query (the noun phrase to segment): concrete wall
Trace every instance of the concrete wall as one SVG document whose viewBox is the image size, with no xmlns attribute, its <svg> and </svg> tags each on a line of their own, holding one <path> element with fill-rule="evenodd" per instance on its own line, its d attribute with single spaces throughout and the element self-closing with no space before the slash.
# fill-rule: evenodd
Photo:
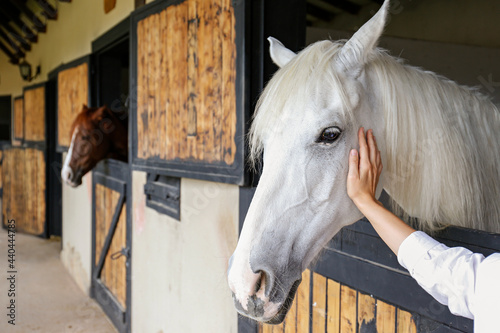
<svg viewBox="0 0 500 333">
<path fill-rule="evenodd" d="M 146 181 L 146 174 L 142 172 L 133 172 L 133 193 L 132 276 L 132 332 L 237 332 L 237 317 L 226 281 L 227 262 L 236 245 L 238 234 L 238 210 L 239 190 L 237 186 L 186 179 L 181 180 L 181 222 L 146 207 L 143 188 Z"/>
<path fill-rule="evenodd" d="M 63 223 L 61 260 L 78 285 L 84 292 L 88 294 L 91 280 L 91 247 L 92 239 L 91 228 L 92 216 L 91 212 L 92 196 L 92 177 L 89 172 L 82 180 L 82 185 L 76 188 L 74 188 L 63 184 L 63 194 L 62 217 Z M 63 154 L 64 159 L 67 154 Z"/>
</svg>

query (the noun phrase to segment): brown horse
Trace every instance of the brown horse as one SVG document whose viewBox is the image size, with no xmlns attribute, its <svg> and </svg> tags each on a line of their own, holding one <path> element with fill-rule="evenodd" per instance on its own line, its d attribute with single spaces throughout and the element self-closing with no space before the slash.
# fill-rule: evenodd
<svg viewBox="0 0 500 333">
<path fill-rule="evenodd" d="M 70 130 L 71 142 L 61 173 L 62 180 L 72 187 L 78 187 L 82 182 L 82 177 L 95 166 L 100 161 L 107 158 L 111 158 L 127 162 L 128 160 L 128 134 L 127 121 L 126 117 L 116 115 L 106 106 L 95 108 L 88 108 L 85 104 L 75 120 Z"/>
</svg>

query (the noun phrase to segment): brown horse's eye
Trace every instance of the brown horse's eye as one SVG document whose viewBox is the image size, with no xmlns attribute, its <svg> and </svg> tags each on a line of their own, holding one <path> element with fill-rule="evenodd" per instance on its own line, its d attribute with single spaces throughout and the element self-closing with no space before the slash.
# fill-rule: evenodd
<svg viewBox="0 0 500 333">
<path fill-rule="evenodd" d="M 324 143 L 332 143 L 338 139 L 341 133 L 341 131 L 338 127 L 334 126 L 324 129 L 317 141 L 317 142 Z"/>
<path fill-rule="evenodd" d="M 82 135 L 82 140 L 88 140 L 86 141 L 90 140 L 90 135 L 84 135 L 83 137 Z"/>
</svg>

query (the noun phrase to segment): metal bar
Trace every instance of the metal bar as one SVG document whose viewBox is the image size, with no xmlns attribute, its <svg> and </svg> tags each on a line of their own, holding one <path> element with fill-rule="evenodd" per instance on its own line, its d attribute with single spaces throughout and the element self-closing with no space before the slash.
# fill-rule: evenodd
<svg viewBox="0 0 500 333">
<path fill-rule="evenodd" d="M 44 12 L 44 16 L 49 19 L 53 19 L 53 20 L 57 19 L 57 15 L 58 13 L 56 8 L 55 8 L 45 0 L 36 0 L 37 4 L 42 8 Z"/>
<path fill-rule="evenodd" d="M 105 240 L 105 243 L 101 251 L 99 261 L 94 272 L 94 279 L 98 279 L 102 271 L 104 264 L 105 258 L 111 244 L 117 225 L 122 207 L 125 201 L 125 191 L 122 191 L 116 207 L 108 233 Z"/>
<path fill-rule="evenodd" d="M 354 15 L 358 14 L 361 8 L 361 6 L 347 0 L 320 0 L 331 5 L 341 10 L 349 13 Z"/>
<path fill-rule="evenodd" d="M 39 19 L 37 15 L 30 10 L 25 4 L 22 4 L 15 0 L 8 0 L 10 3 L 17 7 L 20 11 L 24 13 L 29 20 L 33 23 L 35 27 L 38 32 L 46 32 L 46 25 Z"/>
<path fill-rule="evenodd" d="M 0 48 L 9 58 L 11 63 L 14 64 L 18 64 L 19 62 L 19 58 L 15 55 L 0 41 Z"/>
</svg>

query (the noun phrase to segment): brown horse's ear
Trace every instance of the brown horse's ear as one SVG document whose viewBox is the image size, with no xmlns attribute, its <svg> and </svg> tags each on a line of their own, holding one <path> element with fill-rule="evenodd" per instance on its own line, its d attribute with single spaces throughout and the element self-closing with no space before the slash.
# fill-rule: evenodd
<svg viewBox="0 0 500 333">
<path fill-rule="evenodd" d="M 88 110 L 88 106 L 86 104 L 82 104 L 82 111 L 87 111 Z"/>
<path fill-rule="evenodd" d="M 94 111 L 92 114 L 91 119 L 95 121 L 101 121 L 107 114 L 107 108 L 106 106 L 102 106 L 94 110 Z"/>
</svg>

